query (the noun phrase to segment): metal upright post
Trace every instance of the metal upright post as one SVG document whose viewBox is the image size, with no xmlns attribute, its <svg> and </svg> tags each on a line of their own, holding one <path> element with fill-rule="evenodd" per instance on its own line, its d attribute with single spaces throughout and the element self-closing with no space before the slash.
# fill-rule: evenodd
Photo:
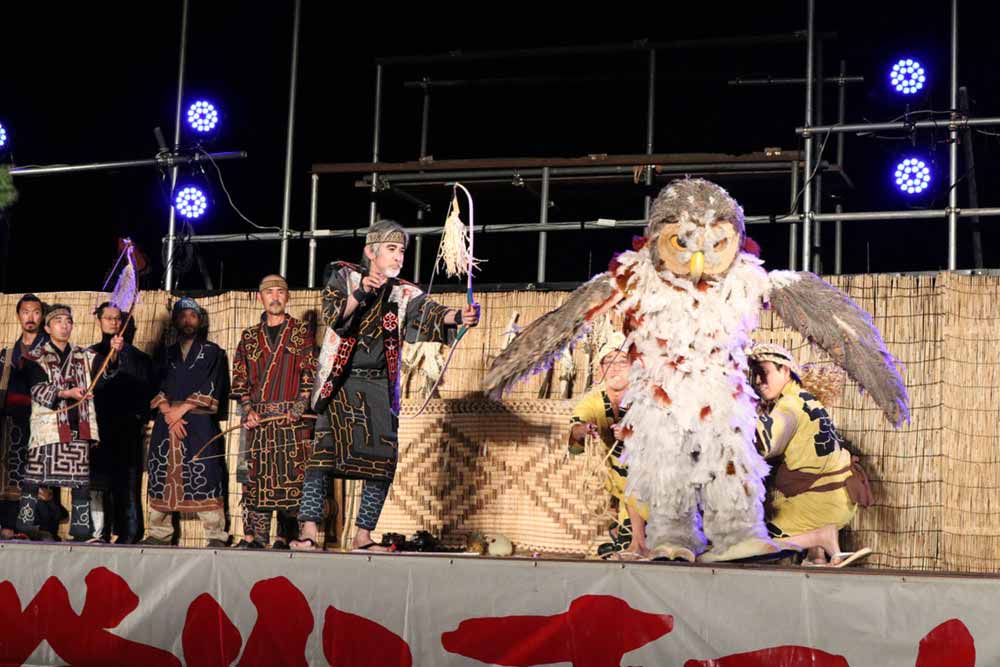
<svg viewBox="0 0 1000 667">
<path fill-rule="evenodd" d="M 798 202 L 799 178 L 799 164 L 797 160 L 792 162 L 791 179 L 790 211 L 789 215 L 797 219 L 799 207 Z M 793 219 L 789 224 L 789 237 L 788 266 L 789 270 L 795 270 L 797 261 L 798 223 Z"/>
<path fill-rule="evenodd" d="M 538 256 L 536 284 L 545 284 L 546 278 L 547 232 L 543 231 L 538 234 Z M 545 225 L 548 223 L 550 177 L 549 167 L 544 167 L 542 175 L 540 219 L 540 224 Z"/>
<path fill-rule="evenodd" d="M 422 161 L 427 155 L 429 127 L 430 95 L 430 89 L 428 78 L 424 79 L 422 114 L 421 119 L 421 128 L 419 157 Z M 419 284 L 421 279 L 421 266 L 423 246 L 423 236 L 418 234 L 415 238 L 414 277 L 414 282 Z M 424 215 L 424 209 L 419 208 L 416 215 L 418 227 L 422 226 Z"/>
<path fill-rule="evenodd" d="M 815 94 L 814 123 L 823 124 L 823 108 L 824 42 L 821 38 L 815 45 L 816 49 Z M 822 272 L 822 254 L 821 250 L 822 242 L 822 222 L 814 219 L 813 226 L 813 258 L 811 268 L 814 272 Z M 822 169 L 817 169 L 815 173 L 814 200 L 813 213 L 822 213 L 823 179 Z M 822 155 L 818 155 L 815 160 L 818 164 L 822 159 Z"/>
<path fill-rule="evenodd" d="M 842 272 L 842 223 L 843 221 L 839 219 L 835 221 L 835 245 L 834 268 L 835 275 L 840 275 Z M 843 212 L 843 204 L 837 203 L 835 207 L 835 212 L 839 214 Z"/>
<path fill-rule="evenodd" d="M 314 235 L 317 229 L 318 217 L 318 200 L 319 178 L 318 174 L 311 174 L 310 220 L 310 231 L 312 234 L 309 239 L 308 267 L 307 286 L 311 289 L 315 288 L 316 276 L 316 259 L 317 241 Z"/>
<path fill-rule="evenodd" d="M 373 148 L 373 155 L 372 162 L 377 164 L 379 160 L 380 140 L 381 113 L 383 78 L 383 64 L 378 64 L 376 70 L 376 85 L 374 119 Z M 375 222 L 377 214 L 377 208 L 375 197 L 378 187 L 378 172 L 373 170 L 371 188 L 372 200 L 370 204 L 369 221 L 369 226 Z"/>
<path fill-rule="evenodd" d="M 949 180 L 948 203 L 948 270 L 953 271 L 957 269 L 958 223 L 958 193 L 957 189 L 958 173 L 958 130 L 953 124 L 949 134 Z M 958 0 L 951 0 L 951 38 L 950 61 L 950 88 L 949 101 L 952 120 L 957 120 L 958 94 Z"/>
<path fill-rule="evenodd" d="M 290 85 L 286 145 L 282 223 L 282 237 L 280 247 L 279 273 L 287 278 L 288 248 L 289 243 L 288 238 L 290 225 L 291 191 L 292 181 L 295 114 L 297 95 L 297 69 L 299 49 L 300 22 L 301 16 L 301 0 L 295 0 L 293 19 L 293 35 L 291 61 Z"/>
<path fill-rule="evenodd" d="M 840 60 L 840 72 L 841 80 L 838 86 L 838 107 L 837 124 L 843 124 L 845 120 L 846 108 L 846 84 L 843 80 L 846 74 L 846 60 Z M 834 273 L 839 276 L 842 272 L 842 263 L 843 221 L 838 219 L 834 223 L 835 230 L 834 267 Z M 845 133 L 837 133 L 836 163 L 842 174 L 844 167 L 844 151 Z M 843 206 L 838 203 L 834 210 L 840 214 L 843 210 Z"/>
<path fill-rule="evenodd" d="M 647 155 L 652 155 L 654 151 L 655 127 L 654 123 L 655 113 L 656 79 L 656 49 L 650 49 L 649 54 L 648 103 L 647 108 L 647 126 L 646 149 Z M 644 201 L 644 218 L 649 220 L 652 197 L 647 191 Z M 647 171 L 645 181 L 647 187 L 652 186 L 654 179 L 652 165 L 647 165 Z"/>
<path fill-rule="evenodd" d="M 810 131 L 805 139 L 803 202 L 802 249 L 802 265 L 801 270 L 808 271 L 811 267 L 812 239 L 812 209 L 813 205 L 812 182 L 814 156 L 813 155 L 815 138 Z M 805 127 L 809 128 L 813 125 L 814 81 L 814 57 L 815 53 L 814 42 L 815 34 L 814 30 L 815 0 L 807 0 L 807 43 L 806 76 Z"/>
<path fill-rule="evenodd" d="M 177 151 L 180 141 L 181 124 L 184 90 L 184 79 L 186 63 L 186 54 L 189 10 L 189 0 L 183 0 L 182 10 L 180 50 L 179 58 L 174 140 L 172 149 Z M 166 256 L 164 285 L 166 290 L 170 291 L 173 287 L 173 266 L 175 254 L 176 230 L 176 212 L 173 205 L 173 197 L 178 177 L 178 169 L 175 165 L 171 171 L 171 187 Z"/>
</svg>

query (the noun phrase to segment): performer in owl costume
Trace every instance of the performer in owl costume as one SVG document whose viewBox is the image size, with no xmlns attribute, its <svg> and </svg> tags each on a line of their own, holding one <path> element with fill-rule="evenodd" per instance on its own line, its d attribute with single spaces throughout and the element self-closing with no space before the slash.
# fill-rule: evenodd
<svg viewBox="0 0 1000 667">
<path fill-rule="evenodd" d="M 868 392 L 895 427 L 908 419 L 908 398 L 894 358 L 888 353 L 871 318 L 841 291 L 808 272 L 765 271 L 756 255 L 747 251 L 743 210 L 723 188 L 702 179 L 676 180 L 658 194 L 643 238 L 613 260 L 609 270 L 580 287 L 562 306 L 533 322 L 499 355 L 484 380 L 484 388 L 494 398 L 526 375 L 545 367 L 563 349 L 584 333 L 590 322 L 614 307 L 625 315 L 626 348 L 632 360 L 629 390 L 622 402 L 630 407 L 624 420 L 625 454 L 630 470 L 627 492 L 651 505 L 646 537 L 655 557 L 707 562 L 739 559 L 776 552 L 781 548 L 770 540 L 764 523 L 762 482 L 769 468 L 755 449 L 756 395 L 748 382 L 746 353 L 762 307 L 769 303 L 787 324 L 824 350 Z"/>
</svg>

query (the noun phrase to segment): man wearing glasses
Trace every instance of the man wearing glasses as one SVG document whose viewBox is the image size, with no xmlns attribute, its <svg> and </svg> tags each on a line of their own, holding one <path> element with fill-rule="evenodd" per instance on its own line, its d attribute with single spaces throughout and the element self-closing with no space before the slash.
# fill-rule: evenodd
<svg viewBox="0 0 1000 667">
<path fill-rule="evenodd" d="M 649 554 L 645 541 L 645 523 L 648 516 L 648 506 L 625 494 L 628 471 L 622 460 L 623 446 L 620 423 L 625 414 L 621 401 L 629 385 L 630 362 L 625 347 L 625 335 L 615 331 L 601 347 L 597 356 L 598 361 L 597 378 L 601 384 L 583 397 L 575 407 L 571 420 L 572 426 L 569 435 L 569 450 L 571 454 L 583 453 L 587 436 L 599 438 L 610 451 L 605 487 L 617 504 L 618 518 L 610 533 L 613 541 L 600 547 L 597 553 L 606 558 L 617 553 L 621 556 L 635 558 L 645 557 Z"/>
<path fill-rule="evenodd" d="M 101 445 L 91 451 L 91 503 L 94 537 L 108 542 L 113 532 L 117 537 L 116 543 L 134 544 L 141 540 L 144 533 L 141 504 L 142 436 L 148 416 L 148 405 L 153 396 L 152 364 L 149 356 L 129 343 L 124 343 L 122 350 L 116 355 L 117 365 L 105 372 L 102 385 L 95 390 L 95 402 Z M 102 340 L 89 348 L 95 355 L 97 368 L 101 366 L 105 358 L 111 351 L 111 342 L 120 332 L 125 314 L 105 301 L 95 311 L 102 333 Z M 131 339 L 131 324 L 128 331 L 122 331 L 125 340 Z"/>
</svg>

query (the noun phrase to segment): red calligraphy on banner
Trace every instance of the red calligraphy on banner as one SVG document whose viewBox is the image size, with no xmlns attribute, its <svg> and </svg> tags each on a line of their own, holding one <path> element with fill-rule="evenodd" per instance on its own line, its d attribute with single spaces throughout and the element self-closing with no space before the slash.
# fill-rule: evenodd
<svg viewBox="0 0 1000 667">
<path fill-rule="evenodd" d="M 567 612 L 550 616 L 515 616 L 469 619 L 461 622 L 456 630 L 444 633 L 440 639 L 445 650 L 492 664 L 520 667 L 569 662 L 575 667 L 618 667 L 624 655 L 671 632 L 674 618 L 670 615 L 652 614 L 636 610 L 620 599 L 612 596 L 587 595 L 574 599 Z"/>
<path fill-rule="evenodd" d="M 975 667 L 975 659 L 976 655 L 974 640 L 966 626 L 959 619 L 952 619 L 939 625 L 932 630 L 920 641 L 916 663 L 916 667 Z"/>
<path fill-rule="evenodd" d="M 242 645 L 242 637 L 223 609 L 210 594 L 205 593 L 198 596 L 189 606 L 182 634 L 182 646 L 187 667 L 229 667 L 238 656 Z"/>
<path fill-rule="evenodd" d="M 801 646 L 779 646 L 726 656 L 721 658 L 710 660 L 688 660 L 683 667 L 844 667 L 848 667 L 849 663 L 843 656 L 835 655 L 819 650 Z"/>
<path fill-rule="evenodd" d="M 118 626 L 138 605 L 139 599 L 120 576 L 103 567 L 92 569 L 85 579 L 87 589 L 84 608 L 80 615 L 74 613 L 66 587 L 55 577 L 49 577 L 36 595 L 22 612 L 20 600 L 12 584 L 7 581 L 0 583 L 0 665 L 22 665 L 45 639 L 55 653 L 70 667 L 135 667 L 180 667 L 180 661 L 169 652 L 122 638 L 107 631 Z"/>
<path fill-rule="evenodd" d="M 323 650 L 330 667 L 412 667 L 412 657 L 408 644 L 401 638 L 381 625 L 363 617 L 338 610 L 331 605 L 326 611 L 323 635 Z"/>
</svg>

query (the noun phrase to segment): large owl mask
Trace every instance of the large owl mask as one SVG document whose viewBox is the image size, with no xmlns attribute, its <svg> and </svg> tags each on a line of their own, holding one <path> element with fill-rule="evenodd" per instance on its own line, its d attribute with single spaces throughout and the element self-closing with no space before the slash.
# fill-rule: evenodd
<svg viewBox="0 0 1000 667">
<path fill-rule="evenodd" d="M 656 270 L 687 278 L 696 285 L 701 279 L 715 279 L 725 274 L 737 257 L 743 242 L 745 233 L 743 210 L 727 191 L 715 184 L 703 179 L 675 180 L 660 192 L 651 209 L 650 220 L 645 231 Z"/>
</svg>

